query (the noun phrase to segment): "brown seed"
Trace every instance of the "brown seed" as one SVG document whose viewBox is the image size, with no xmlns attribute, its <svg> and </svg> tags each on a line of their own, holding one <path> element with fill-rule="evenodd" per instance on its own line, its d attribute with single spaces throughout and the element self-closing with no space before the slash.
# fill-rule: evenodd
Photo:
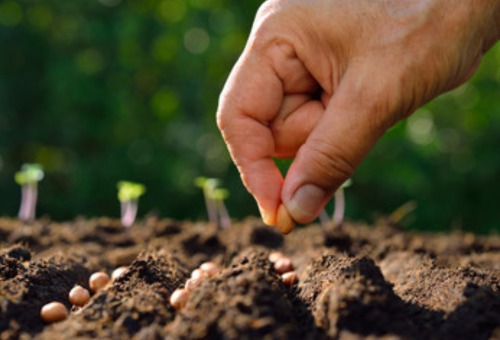
<svg viewBox="0 0 500 340">
<path fill-rule="evenodd" d="M 110 279 L 108 275 L 106 273 L 102 272 L 97 272 L 92 274 L 89 280 L 89 285 L 91 290 L 95 293 L 99 290 L 106 286 L 109 283 Z"/>
<path fill-rule="evenodd" d="M 192 290 L 199 286 L 202 283 L 203 279 L 204 278 L 199 277 L 197 278 L 191 278 L 187 280 L 185 285 L 185 289 L 190 290 Z"/>
<path fill-rule="evenodd" d="M 294 283 L 298 281 L 298 277 L 296 273 L 297 272 L 292 271 L 290 272 L 289 272 L 282 274 L 282 279 L 283 283 L 287 286 L 291 286 Z"/>
<path fill-rule="evenodd" d="M 189 291 L 186 289 L 176 289 L 171 296 L 169 301 L 172 307 L 178 310 L 184 307 L 189 297 Z"/>
<path fill-rule="evenodd" d="M 80 306 L 84 306 L 90 299 L 90 294 L 88 290 L 78 285 L 74 286 L 69 293 L 69 302 L 73 305 Z"/>
<path fill-rule="evenodd" d="M 283 257 L 279 259 L 274 263 L 274 268 L 277 273 L 282 274 L 293 271 L 293 265 L 290 259 L 286 257 Z"/>
<path fill-rule="evenodd" d="M 203 279 L 207 277 L 207 273 L 204 271 L 200 269 L 195 269 L 191 274 L 191 278 L 197 279 L 199 278 Z"/>
<path fill-rule="evenodd" d="M 52 302 L 43 306 L 40 313 L 42 320 L 46 323 L 51 323 L 60 321 L 64 320 L 68 316 L 68 312 L 64 304 L 63 304 L 59 302 Z"/>
<path fill-rule="evenodd" d="M 113 281 L 120 277 L 120 276 L 124 274 L 124 273 L 127 269 L 127 267 L 117 267 L 113 272 L 111 276 L 111 278 Z"/>
<path fill-rule="evenodd" d="M 199 268 L 201 270 L 206 273 L 209 278 L 210 278 L 216 275 L 220 270 L 217 264 L 216 264 L 212 262 L 206 262 L 202 264 L 201 264 Z"/>
<path fill-rule="evenodd" d="M 281 204 L 278 209 L 277 214 L 277 220 L 276 227 L 281 233 L 286 234 L 290 233 L 295 227 L 295 223 L 294 221 L 283 204 Z"/>
<path fill-rule="evenodd" d="M 284 257 L 284 255 L 280 252 L 271 252 L 268 257 L 269 261 L 273 263 L 274 263 L 280 258 Z"/>
</svg>

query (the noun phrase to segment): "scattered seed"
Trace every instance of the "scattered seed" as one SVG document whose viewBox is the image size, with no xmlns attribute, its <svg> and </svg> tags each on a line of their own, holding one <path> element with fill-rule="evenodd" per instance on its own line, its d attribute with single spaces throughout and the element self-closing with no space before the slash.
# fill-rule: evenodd
<svg viewBox="0 0 500 340">
<path fill-rule="evenodd" d="M 201 271 L 205 272 L 208 277 L 210 278 L 216 275 L 220 270 L 218 266 L 218 265 L 213 262 L 206 262 L 202 264 L 201 264 L 199 268 Z"/>
<path fill-rule="evenodd" d="M 178 310 L 184 307 L 189 297 L 189 291 L 186 289 L 176 289 L 173 293 L 170 298 L 170 303 L 172 307 Z"/>
<path fill-rule="evenodd" d="M 290 259 L 286 257 L 280 257 L 274 264 L 274 269 L 280 274 L 282 274 L 293 271 L 293 265 Z"/>
<path fill-rule="evenodd" d="M 102 272 L 97 272 L 92 274 L 89 280 L 89 284 L 90 288 L 94 293 L 106 286 L 109 282 L 110 280 L 109 276 L 106 273 Z"/>
<path fill-rule="evenodd" d="M 80 306 L 84 306 L 90 299 L 90 294 L 88 290 L 78 285 L 74 286 L 69 293 L 69 302 L 73 305 Z"/>
<path fill-rule="evenodd" d="M 59 302 L 52 302 L 43 306 L 40 313 L 42 320 L 46 323 L 51 323 L 60 321 L 64 320 L 68 316 L 68 312 L 65 305 Z"/>
<path fill-rule="evenodd" d="M 276 227 L 281 233 L 286 234 L 290 233 L 295 227 L 295 223 L 294 221 L 283 204 L 281 204 L 278 209 L 277 214 L 277 220 Z"/>
<path fill-rule="evenodd" d="M 271 252 L 268 257 L 269 261 L 273 263 L 274 263 L 280 258 L 284 257 L 284 255 L 280 252 Z"/>
<path fill-rule="evenodd" d="M 282 279 L 283 283 L 287 286 L 291 286 L 293 284 L 298 281 L 298 277 L 296 273 L 297 272 L 292 271 L 290 272 L 289 272 L 282 274 Z"/>
<path fill-rule="evenodd" d="M 202 282 L 202 278 L 200 277 L 196 278 L 191 278 L 187 280 L 185 285 L 185 289 L 190 290 L 192 290 L 199 286 Z"/>
<path fill-rule="evenodd" d="M 200 278 L 202 279 L 207 277 L 207 273 L 204 271 L 200 269 L 195 269 L 191 274 L 191 278 L 198 279 L 196 278 Z"/>
<path fill-rule="evenodd" d="M 113 272 L 111 278 L 113 281 L 120 277 L 120 276 L 124 274 L 124 273 L 127 269 L 127 267 L 117 267 Z"/>
</svg>

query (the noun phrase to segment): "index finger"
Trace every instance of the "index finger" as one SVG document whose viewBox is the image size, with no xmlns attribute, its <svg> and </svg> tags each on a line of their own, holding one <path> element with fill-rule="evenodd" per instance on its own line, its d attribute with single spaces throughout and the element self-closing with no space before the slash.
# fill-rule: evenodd
<svg viewBox="0 0 500 340">
<path fill-rule="evenodd" d="M 275 150 L 275 143 L 269 123 L 278 113 L 283 97 L 283 87 L 280 79 L 264 56 L 253 53 L 243 53 L 233 69 L 220 96 L 217 114 L 217 123 L 230 152 L 231 156 L 241 175 L 243 183 L 256 200 L 265 223 L 269 225 L 274 225 L 276 221 L 276 211 L 280 201 L 283 178 L 272 158 Z"/>
</svg>

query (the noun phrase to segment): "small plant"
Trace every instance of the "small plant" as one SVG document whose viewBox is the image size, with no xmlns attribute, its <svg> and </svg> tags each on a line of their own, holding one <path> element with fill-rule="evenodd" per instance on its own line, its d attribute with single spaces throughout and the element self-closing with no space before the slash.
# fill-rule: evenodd
<svg viewBox="0 0 500 340">
<path fill-rule="evenodd" d="M 17 184 L 21 185 L 22 196 L 20 209 L 17 217 L 22 221 L 27 222 L 35 219 L 37 201 L 38 191 L 38 182 L 42 180 L 44 176 L 44 174 L 42 166 L 38 164 L 23 164 L 20 171 L 16 173 L 14 178 Z"/>
<path fill-rule="evenodd" d="M 341 226 L 343 222 L 344 218 L 345 210 L 345 198 L 344 189 L 350 186 L 353 180 L 349 179 L 341 185 L 334 195 L 335 208 L 331 220 L 325 210 L 322 211 L 319 217 L 320 219 L 320 223 L 325 226 L 332 222 L 334 226 Z"/>
<path fill-rule="evenodd" d="M 139 197 L 143 195 L 146 190 L 144 185 L 138 183 L 127 181 L 121 181 L 117 183 L 118 193 L 118 198 L 120 202 L 121 206 L 121 223 L 126 227 L 130 227 L 134 222 L 136 218 L 138 207 L 138 201 Z"/>
<path fill-rule="evenodd" d="M 224 229 L 229 228 L 231 224 L 231 220 L 224 202 L 229 196 L 229 190 L 219 187 L 220 183 L 220 180 L 213 178 L 198 177 L 195 181 L 195 185 L 201 188 L 203 191 L 208 217 L 210 222 L 215 224 Z"/>
</svg>

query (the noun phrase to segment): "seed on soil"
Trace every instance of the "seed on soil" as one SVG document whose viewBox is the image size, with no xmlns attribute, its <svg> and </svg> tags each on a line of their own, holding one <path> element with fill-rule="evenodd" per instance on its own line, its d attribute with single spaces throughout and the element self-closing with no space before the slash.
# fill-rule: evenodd
<svg viewBox="0 0 500 340">
<path fill-rule="evenodd" d="M 290 272 L 289 272 L 282 274 L 282 279 L 283 283 L 287 286 L 291 286 L 293 284 L 298 281 L 298 277 L 296 273 L 297 272 L 292 271 Z"/>
<path fill-rule="evenodd" d="M 201 264 L 199 268 L 202 271 L 210 278 L 216 275 L 220 270 L 218 266 L 218 265 L 213 262 L 206 262 L 202 264 Z"/>
<path fill-rule="evenodd" d="M 290 233 L 295 227 L 295 223 L 294 221 L 283 204 L 281 204 L 278 209 L 277 214 L 277 220 L 276 227 L 281 233 L 286 234 Z"/>
<path fill-rule="evenodd" d="M 191 278 L 187 280 L 185 285 L 185 289 L 190 290 L 192 290 L 199 286 L 202 282 L 203 279 L 200 277 L 196 278 Z"/>
<path fill-rule="evenodd" d="M 171 306 L 177 310 L 183 308 L 187 301 L 189 297 L 189 291 L 186 289 L 179 288 L 174 291 L 170 298 L 170 302 Z"/>
<path fill-rule="evenodd" d="M 68 312 L 65 305 L 59 302 L 52 302 L 43 306 L 40 313 L 42 320 L 46 323 L 51 323 L 60 321 L 64 320 L 68 316 Z"/>
<path fill-rule="evenodd" d="M 200 269 L 195 269 L 191 274 L 191 278 L 198 279 L 198 278 L 203 279 L 207 277 L 208 276 L 206 272 Z"/>
<path fill-rule="evenodd" d="M 274 264 L 274 269 L 280 274 L 282 274 L 293 271 L 294 270 L 293 265 L 290 259 L 286 257 L 280 257 Z"/>
<path fill-rule="evenodd" d="M 127 269 L 127 267 L 117 267 L 112 273 L 111 278 L 113 281 L 120 277 Z"/>
<path fill-rule="evenodd" d="M 84 306 L 90 299 L 90 294 L 88 290 L 78 285 L 74 286 L 69 293 L 69 302 L 73 305 L 80 306 Z"/>
<path fill-rule="evenodd" d="M 273 263 L 274 263 L 279 259 L 285 256 L 280 252 L 271 252 L 268 257 L 269 261 Z"/>
<path fill-rule="evenodd" d="M 102 272 L 97 272 L 92 274 L 89 280 L 89 285 L 91 290 L 95 293 L 104 287 L 109 283 L 110 279 L 108 275 L 106 273 Z"/>
</svg>

